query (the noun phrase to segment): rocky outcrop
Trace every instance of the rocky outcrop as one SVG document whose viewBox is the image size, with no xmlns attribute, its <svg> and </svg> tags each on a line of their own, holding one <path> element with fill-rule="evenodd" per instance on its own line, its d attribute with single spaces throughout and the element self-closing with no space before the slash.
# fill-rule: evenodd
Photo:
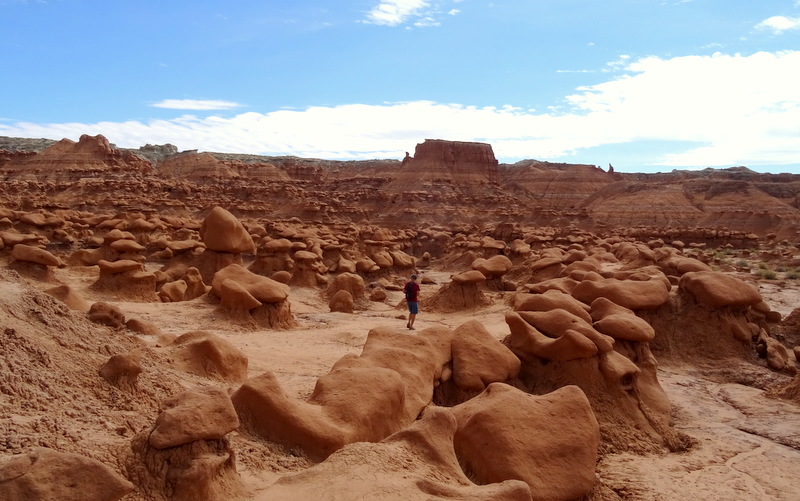
<svg viewBox="0 0 800 501">
<path fill-rule="evenodd" d="M 511 165 L 498 163 L 489 144 L 430 139 L 418 145 L 413 156 L 395 160 L 342 161 L 187 151 L 179 154 L 173 145 L 145 146 L 136 150 L 117 149 L 101 136 L 83 136 L 78 144 L 66 139 L 43 149 L 44 142 L 0 137 L 0 179 L 0 196 L 6 206 L 19 210 L 65 207 L 114 212 L 133 209 L 192 217 L 212 204 L 229 207 L 242 217 L 313 220 L 328 223 L 375 223 L 390 227 L 431 227 L 442 225 L 454 235 L 474 225 L 496 227 L 505 243 L 518 239 L 514 250 L 520 256 L 532 242 L 522 238 L 525 225 L 561 227 L 573 234 L 580 230 L 615 232 L 625 237 L 646 241 L 659 238 L 720 246 L 730 243 L 739 248 L 752 246 L 754 239 L 770 234 L 792 239 L 800 228 L 800 176 L 791 174 L 759 174 L 743 168 L 684 171 L 662 174 L 622 174 L 591 165 L 563 164 L 526 160 Z M 418 251 L 437 255 L 436 241 L 430 240 Z M 488 258 L 498 251 L 484 247 L 482 258 Z M 225 178 L 225 183 L 209 182 Z"/>
<path fill-rule="evenodd" d="M 426 139 L 424 142 L 416 145 L 414 156 L 404 159 L 397 177 L 390 185 L 389 189 L 417 191 L 427 182 L 442 182 L 455 185 L 467 190 L 480 189 L 482 185 L 491 184 L 496 185 L 499 181 L 498 163 L 490 144 Z"/>
<path fill-rule="evenodd" d="M 86 177 L 123 174 L 147 174 L 152 172 L 152 166 L 148 161 L 128 151 L 124 151 L 113 148 L 105 137 L 101 135 L 94 136 L 82 135 L 77 143 L 68 139 L 63 139 L 35 156 L 16 157 L 3 165 L 0 174 L 7 179 L 66 181 L 77 181 Z"/>
</svg>

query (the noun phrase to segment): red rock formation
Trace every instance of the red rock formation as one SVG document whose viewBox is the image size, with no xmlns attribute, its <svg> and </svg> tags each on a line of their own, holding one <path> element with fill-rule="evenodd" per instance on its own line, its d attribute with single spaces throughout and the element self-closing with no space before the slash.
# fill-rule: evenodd
<svg viewBox="0 0 800 501">
<path fill-rule="evenodd" d="M 451 183 L 466 189 L 478 189 L 485 184 L 497 184 L 499 180 L 498 162 L 490 144 L 426 139 L 424 143 L 417 144 L 414 157 L 409 157 L 403 162 L 397 179 L 390 184 L 391 189 L 411 191 L 419 190 L 427 182 L 442 182 Z"/>
<path fill-rule="evenodd" d="M 131 174 L 147 174 L 152 172 L 152 166 L 148 161 L 128 151 L 122 151 L 112 147 L 106 138 L 101 135 L 94 136 L 82 135 L 77 143 L 67 139 L 62 140 L 38 154 L 30 156 L 19 156 L 9 161 L 0 169 L 6 179 L 76 181 L 82 178 L 102 175 Z"/>
</svg>

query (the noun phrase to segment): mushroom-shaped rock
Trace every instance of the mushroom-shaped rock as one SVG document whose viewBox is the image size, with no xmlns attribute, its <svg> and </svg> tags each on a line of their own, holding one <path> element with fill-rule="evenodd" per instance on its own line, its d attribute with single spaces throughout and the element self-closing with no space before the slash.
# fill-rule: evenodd
<svg viewBox="0 0 800 501">
<path fill-rule="evenodd" d="M 381 269 L 376 262 L 366 256 L 356 261 L 356 268 L 358 272 L 367 273 L 376 272 Z"/>
<path fill-rule="evenodd" d="M 12 457 L 0 463 L 0 499 L 7 501 L 57 500 L 62 501 L 117 501 L 133 491 L 134 486 L 108 466 L 96 460 L 75 454 L 59 452 L 46 448 L 36 447 L 29 453 Z"/>
<path fill-rule="evenodd" d="M 100 368 L 99 375 L 111 384 L 117 387 L 125 389 L 130 389 L 135 388 L 139 374 L 142 372 L 141 359 L 141 354 L 133 352 L 120 355 L 114 355 Z"/>
<path fill-rule="evenodd" d="M 91 287 L 99 290 L 106 291 L 113 295 L 126 299 L 147 301 L 158 300 L 156 293 L 156 277 L 154 273 L 145 271 L 142 264 L 133 260 L 123 260 L 115 261 L 99 260 L 98 264 L 100 271 L 100 275 L 98 279 Z"/>
<path fill-rule="evenodd" d="M 221 300 L 221 305 L 231 311 L 240 313 L 248 311 L 260 306 L 263 304 L 259 300 L 252 296 L 244 286 L 234 280 L 226 279 L 219 286 L 219 293 Z"/>
<path fill-rule="evenodd" d="M 271 279 L 284 284 L 289 284 L 292 278 L 292 274 L 290 272 L 283 270 L 277 271 L 270 275 Z"/>
<path fill-rule="evenodd" d="M 513 265 L 510 259 L 503 255 L 497 255 L 486 259 L 480 258 L 474 261 L 471 266 L 473 269 L 479 271 L 488 279 L 501 277 L 510 271 Z"/>
<path fill-rule="evenodd" d="M 115 328 L 120 328 L 125 325 L 125 318 L 123 313 L 117 306 L 104 302 L 97 302 L 92 304 L 87 314 L 89 320 L 93 322 Z"/>
<path fill-rule="evenodd" d="M 585 336 L 597 345 L 599 352 L 607 352 L 613 350 L 614 339 L 606 335 L 599 332 L 584 320 L 565 310 L 559 309 L 540 312 L 534 312 L 522 311 L 517 313 L 527 322 L 535 327 L 542 332 L 554 338 L 562 336 L 569 330 L 575 331 Z"/>
<path fill-rule="evenodd" d="M 582 390 L 576 386 L 565 386 L 545 395 L 531 395 L 506 384 L 494 383 L 478 396 L 451 409 L 459 424 L 454 439 L 455 449 L 465 468 L 479 483 L 486 484 L 514 479 L 527 482 L 536 500 L 572 500 L 588 495 L 596 484 L 595 465 L 600 438 L 600 428 L 588 399 Z"/>
<path fill-rule="evenodd" d="M 479 289 L 478 284 L 486 280 L 485 276 L 477 270 L 470 270 L 453 276 L 451 282 L 447 283 L 432 296 L 424 299 L 424 308 L 431 311 L 451 312 L 481 307 L 490 305 L 492 301 Z"/>
<path fill-rule="evenodd" d="M 475 284 L 483 282 L 486 280 L 486 276 L 478 270 L 471 270 L 469 271 L 463 272 L 453 276 L 452 279 L 453 282 L 459 284 Z"/>
<path fill-rule="evenodd" d="M 679 282 L 680 290 L 688 292 L 700 303 L 713 308 L 717 308 L 725 306 L 753 306 L 762 302 L 762 297 L 755 287 L 733 276 L 720 272 L 704 271 L 699 272 L 690 272 L 683 275 Z"/>
<path fill-rule="evenodd" d="M 346 290 L 339 290 L 329 299 L 329 307 L 331 312 L 353 313 L 354 309 L 354 300 L 352 295 Z"/>
<path fill-rule="evenodd" d="M 39 264 L 46 266 L 59 266 L 62 264 L 60 259 L 45 249 L 25 244 L 16 244 L 13 248 L 11 254 L 15 260 Z"/>
<path fill-rule="evenodd" d="M 212 209 L 203 221 L 200 228 L 200 237 L 207 248 L 218 252 L 239 253 L 255 253 L 255 246 L 252 237 L 239 220 L 227 210 L 217 206 Z"/>
<path fill-rule="evenodd" d="M 584 320 L 588 323 L 592 323 L 592 318 L 589 313 L 589 307 L 568 294 L 555 289 L 550 289 L 541 294 L 533 294 L 519 293 L 514 296 L 514 311 L 547 311 L 555 309 L 563 309 Z"/>
<path fill-rule="evenodd" d="M 323 275 L 328 271 L 322 262 L 322 258 L 317 253 L 304 250 L 298 250 L 292 255 L 296 266 L 292 276 L 292 283 L 303 286 L 315 286 L 325 283 L 328 279 Z"/>
<path fill-rule="evenodd" d="M 188 372 L 207 377 L 217 378 L 227 381 L 244 381 L 247 377 L 248 359 L 244 353 L 229 342 L 209 332 L 201 331 L 194 331 L 179 336 L 175 341 L 175 354 L 177 358 Z"/>
<path fill-rule="evenodd" d="M 577 284 L 572 291 L 573 296 L 586 304 L 590 304 L 599 297 L 604 297 L 617 304 L 633 310 L 646 309 L 655 309 L 669 301 L 669 290 L 661 280 L 654 278 L 647 280 L 621 280 L 614 278 L 606 278 L 598 280 L 584 280 Z"/>
<path fill-rule="evenodd" d="M 511 332 L 503 342 L 524 362 L 529 363 L 539 359 L 558 361 L 565 361 L 592 357 L 598 353 L 597 345 L 584 335 L 574 330 L 568 329 L 559 336 L 555 338 L 544 335 L 515 312 L 506 312 L 505 319 Z"/>
<path fill-rule="evenodd" d="M 489 383 L 506 381 L 513 378 L 518 374 L 520 367 L 520 360 L 505 346 L 493 337 L 480 322 L 474 320 L 458 326 L 452 339 L 453 379 L 458 388 L 468 391 L 482 391 Z"/>
<path fill-rule="evenodd" d="M 212 292 L 218 297 L 222 298 L 221 288 L 223 283 L 227 280 L 231 280 L 240 284 L 249 294 L 262 303 L 277 303 L 287 299 L 289 292 L 289 287 L 285 284 L 276 281 L 269 278 L 252 273 L 242 266 L 237 264 L 232 264 L 215 273 L 212 283 Z"/>
<path fill-rule="evenodd" d="M 389 252 L 393 262 L 394 268 L 413 268 L 416 264 L 416 259 L 404 252 L 399 250 L 394 250 Z"/>
<path fill-rule="evenodd" d="M 559 277 L 565 267 L 562 261 L 562 257 L 557 257 L 544 257 L 533 262 L 527 268 L 531 275 L 530 281 L 535 283 Z"/>
<path fill-rule="evenodd" d="M 592 326 L 600 332 L 616 339 L 632 341 L 647 342 L 652 341 L 655 337 L 655 330 L 643 319 L 637 316 L 632 310 L 615 304 L 606 298 L 601 297 L 592 302 L 592 317 L 595 321 Z"/>
<path fill-rule="evenodd" d="M 113 241 L 110 245 L 110 248 L 119 253 L 137 253 L 145 251 L 146 247 L 143 246 L 134 240 L 122 239 Z"/>
<path fill-rule="evenodd" d="M 165 283 L 158 292 L 158 295 L 162 302 L 179 302 L 184 300 L 184 297 L 188 287 L 187 283 L 183 279 L 171 282 Z"/>
<path fill-rule="evenodd" d="M 341 273 L 328 285 L 327 294 L 334 295 L 343 290 L 348 292 L 354 300 L 357 300 L 363 298 L 365 294 L 365 283 L 363 278 L 359 275 L 352 273 Z"/>
<path fill-rule="evenodd" d="M 149 436 L 149 444 L 158 449 L 163 449 L 187 444 L 199 440 L 220 439 L 239 427 L 239 420 L 230 398 L 224 390 L 217 388 L 209 387 L 183 393 L 169 399 L 162 404 L 162 411 L 156 419 L 154 428 Z"/>
</svg>

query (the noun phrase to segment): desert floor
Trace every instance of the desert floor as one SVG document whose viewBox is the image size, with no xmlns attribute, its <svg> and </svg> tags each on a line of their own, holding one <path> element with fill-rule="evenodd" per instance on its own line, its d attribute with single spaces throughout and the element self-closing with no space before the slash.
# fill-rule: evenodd
<svg viewBox="0 0 800 501">
<path fill-rule="evenodd" d="M 661 361 L 658 377 L 672 403 L 675 427 L 698 441 L 688 452 L 641 456 L 628 453 L 610 454 L 600 458 L 596 472 L 603 485 L 623 499 L 650 500 L 799 500 L 800 492 L 800 406 L 765 396 L 764 388 L 790 379 L 757 365 L 699 367 Z M 75 288 L 90 302 L 104 300 L 117 305 L 127 317 L 152 321 L 166 333 L 178 335 L 195 330 L 211 331 L 234 344 L 249 357 L 249 376 L 268 371 L 275 373 L 287 393 L 302 399 L 310 394 L 316 382 L 343 354 L 358 354 L 371 328 L 390 324 L 405 332 L 406 313 L 401 291 L 389 291 L 386 302 L 370 302 L 367 308 L 353 314 L 331 313 L 319 289 L 293 287 L 290 295 L 291 309 L 300 326 L 289 331 L 257 330 L 234 324 L 216 311 L 216 306 L 203 298 L 181 303 L 149 303 L 112 301 L 87 287 L 96 279 L 96 269 L 72 267 L 55 270 L 57 280 Z M 485 309 L 447 314 L 424 311 L 424 297 L 449 279 L 450 273 L 426 269 L 422 274 L 436 283 L 422 285 L 422 310 L 417 320 L 417 330 L 441 324 L 452 328 L 477 318 L 499 340 L 509 333 L 502 314 L 509 308 L 502 292 L 489 293 L 495 303 Z M 277 449 L 250 458 L 248 451 L 237 450 L 237 467 L 255 499 L 265 499 L 263 491 L 282 475 L 309 467 L 307 460 Z M 763 283 L 759 288 L 772 309 L 786 315 L 800 304 L 800 286 L 793 283 L 782 285 Z M 30 283 L 41 290 L 53 284 Z"/>
</svg>

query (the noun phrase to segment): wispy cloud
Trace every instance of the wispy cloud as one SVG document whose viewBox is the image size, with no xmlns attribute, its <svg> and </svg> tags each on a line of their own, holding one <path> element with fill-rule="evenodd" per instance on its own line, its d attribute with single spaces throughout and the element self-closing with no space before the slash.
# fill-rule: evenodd
<svg viewBox="0 0 800 501">
<path fill-rule="evenodd" d="M 152 107 L 181 110 L 208 111 L 206 110 L 228 110 L 243 107 L 238 103 L 229 101 L 213 100 L 174 99 L 166 99 L 149 105 Z"/>
<path fill-rule="evenodd" d="M 800 87 L 796 85 L 796 71 L 800 64 L 800 50 L 775 53 L 760 52 L 749 55 L 716 53 L 706 56 L 628 58 L 620 76 L 596 85 L 582 87 L 563 99 L 565 106 L 540 112 L 507 106 L 483 107 L 425 101 L 373 104 L 353 104 L 259 113 L 247 112 L 232 117 L 187 115 L 167 120 L 62 124 L 0 123 L 0 135 L 21 137 L 78 138 L 82 133 L 102 134 L 122 147 L 136 147 L 149 143 L 172 143 L 183 149 L 339 159 L 401 158 L 415 144 L 427 138 L 489 142 L 502 162 L 526 158 L 567 161 L 581 151 L 598 146 L 634 144 L 638 141 L 660 141 L 686 145 L 666 156 L 651 159 L 651 164 L 674 167 L 723 166 L 797 165 L 800 158 Z"/>
<path fill-rule="evenodd" d="M 781 34 L 786 31 L 800 29 L 800 17 L 772 16 L 759 23 L 754 27 L 758 30 L 767 31 L 771 31 L 775 34 Z"/>
<path fill-rule="evenodd" d="M 447 8 L 444 3 L 460 3 L 461 0 L 438 1 L 416 0 L 383 0 L 366 13 L 365 19 L 361 21 L 368 24 L 391 26 L 437 27 L 441 25 L 440 18 L 445 15 L 456 16 L 462 11 L 457 8 Z"/>
<path fill-rule="evenodd" d="M 384 0 L 366 14 L 366 22 L 378 25 L 395 26 L 403 24 L 409 20 L 420 16 L 424 10 L 430 7 L 430 3 L 424 0 Z"/>
</svg>

